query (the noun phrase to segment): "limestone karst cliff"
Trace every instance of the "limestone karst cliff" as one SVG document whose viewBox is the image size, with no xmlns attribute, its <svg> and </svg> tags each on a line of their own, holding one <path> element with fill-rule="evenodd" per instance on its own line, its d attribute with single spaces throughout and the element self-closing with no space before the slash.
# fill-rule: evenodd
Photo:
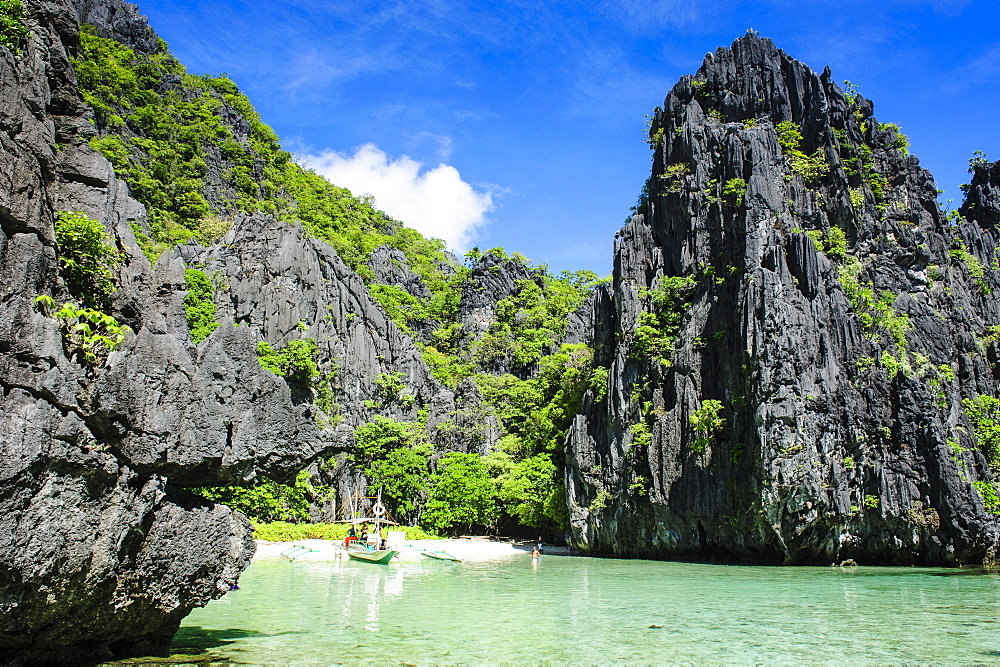
<svg viewBox="0 0 1000 667">
<path fill-rule="evenodd" d="M 998 534 L 994 444 L 973 413 L 990 413 L 996 392 L 998 252 L 995 234 L 996 165 L 978 164 L 962 218 L 951 225 L 938 206 L 933 178 L 908 151 L 898 127 L 875 120 L 872 102 L 835 84 L 830 70 L 817 74 L 764 39 L 749 34 L 707 56 L 700 70 L 674 86 L 650 124 L 653 169 L 634 217 L 615 237 L 614 287 L 594 301 L 593 321 L 614 323 L 594 332 L 595 362 L 610 369 L 607 391 L 589 395 L 566 440 L 573 543 L 592 553 L 793 563 L 831 563 L 853 558 L 862 563 L 953 564 L 996 559 Z"/>
<path fill-rule="evenodd" d="M 471 526 L 568 533 L 573 546 L 593 554 L 794 563 L 832 562 L 957 564 L 995 559 L 998 535 L 995 476 L 1000 450 L 983 425 L 993 420 L 998 344 L 1000 165 L 975 161 L 966 203 L 950 220 L 940 211 L 932 178 L 908 152 L 899 128 L 875 120 L 872 103 L 751 34 L 707 57 L 701 71 L 678 82 L 649 127 L 654 166 L 634 215 L 615 239 L 615 272 L 609 288 L 589 275 L 557 276 L 497 249 L 459 259 L 349 193 L 296 166 L 231 80 L 188 75 L 132 4 L 116 0 L 26 0 L 27 37 L 17 50 L 0 46 L 0 255 L 0 448 L 0 656 L 21 661 L 81 661 L 164 652 L 184 615 L 227 591 L 254 554 L 248 519 L 195 493 L 198 488 L 292 481 L 305 468 L 338 499 L 366 490 L 380 472 L 358 452 L 361 429 L 390 423 L 400 437 L 364 451 L 410 455 L 413 471 L 406 519 L 426 509 L 438 463 L 450 455 L 471 456 L 496 487 L 491 511 L 467 520 Z M 99 222 L 125 259 L 115 269 L 106 313 L 130 329 L 116 349 L 92 362 L 82 360 L 78 338 L 35 299 L 72 300 L 54 225 L 61 212 L 79 212 Z M 262 366 L 263 352 L 297 344 L 315 365 L 305 377 L 280 376 Z M 209 324 L 196 335 L 190 305 L 197 279 L 208 287 L 199 305 Z"/>
<path fill-rule="evenodd" d="M 0 495 L 0 655 L 22 661 L 94 660 L 165 652 L 180 621 L 192 609 L 226 593 L 255 551 L 248 519 L 187 489 L 291 481 L 306 467 L 339 498 L 365 491 L 370 482 L 354 454 L 354 429 L 378 418 L 390 421 L 422 445 L 418 470 L 450 452 L 486 455 L 503 434 L 515 439 L 469 377 L 479 366 L 469 348 L 488 335 L 492 346 L 477 357 L 502 372 L 512 365 L 508 352 L 517 341 L 508 324 L 493 329 L 495 304 L 526 292 L 544 303 L 548 277 L 499 251 L 484 253 L 471 268 L 346 192 L 293 165 L 231 81 L 186 74 L 133 5 L 119 0 L 24 2 L 27 38 L 15 48 L 0 48 L 0 151 L 6 168 L 0 188 L 3 288 L 0 310 L 0 386 L 3 390 Z M 128 329 L 114 350 L 86 358 L 72 317 L 61 319 L 36 297 L 52 297 L 56 306 L 79 300 L 60 269 L 64 256 L 54 225 L 65 211 L 97 221 L 119 254 L 103 313 Z M 295 342 L 314 344 L 312 377 L 283 379 L 262 366 L 260 344 L 278 351 Z M 215 321 L 196 337 L 191 324 L 192 270 L 209 283 L 208 298 L 198 306 Z M 554 493 L 557 469 L 544 452 L 536 486 L 544 499 Z M 559 347 L 559 323 L 532 339 L 534 355 Z M 573 287 L 561 313 L 582 299 Z M 524 378 L 535 372 L 524 359 L 517 367 Z M 517 459 L 507 455 L 500 463 L 516 468 Z M 508 318 L 518 315 L 520 304 L 510 304 Z M 389 444 L 408 451 L 408 439 Z M 425 485 L 413 491 L 426 501 Z"/>
</svg>

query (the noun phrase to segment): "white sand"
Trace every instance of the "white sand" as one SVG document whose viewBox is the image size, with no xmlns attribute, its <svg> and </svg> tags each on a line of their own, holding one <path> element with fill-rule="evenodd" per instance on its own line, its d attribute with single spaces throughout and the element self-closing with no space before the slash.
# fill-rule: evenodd
<svg viewBox="0 0 1000 667">
<path fill-rule="evenodd" d="M 420 550 L 436 551 L 441 550 L 461 560 L 488 560 L 513 556 L 530 558 L 532 543 L 514 544 L 508 541 L 496 541 L 485 539 L 447 539 L 445 540 L 407 540 L 399 549 L 397 560 L 411 561 L 428 559 L 420 554 Z M 254 559 L 282 558 L 282 552 L 286 552 L 297 561 L 317 561 L 334 560 L 347 557 L 342 552 L 342 541 L 314 540 L 309 539 L 292 542 L 270 542 L 258 540 Z M 564 554 L 565 548 L 545 546 L 545 553 Z M 310 550 L 292 549 L 297 545 Z"/>
</svg>

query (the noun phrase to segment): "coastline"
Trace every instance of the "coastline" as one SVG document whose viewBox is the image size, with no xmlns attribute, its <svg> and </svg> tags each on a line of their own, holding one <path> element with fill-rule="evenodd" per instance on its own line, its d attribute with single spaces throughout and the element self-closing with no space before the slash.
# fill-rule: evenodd
<svg viewBox="0 0 1000 667">
<path fill-rule="evenodd" d="M 397 545 L 400 554 L 393 560 L 404 561 L 420 561 L 426 558 L 420 555 L 421 550 L 444 551 L 461 560 L 487 560 L 510 557 L 530 557 L 534 543 L 525 541 L 493 540 L 482 538 L 456 538 L 435 540 L 407 540 L 401 545 Z M 332 561 L 342 558 L 342 541 L 336 540 L 305 539 L 288 542 L 270 542 L 263 540 L 256 540 L 257 550 L 252 561 L 282 558 L 282 553 L 298 546 L 310 550 L 292 554 L 295 561 Z M 545 545 L 544 555 L 567 555 L 567 547 Z"/>
</svg>

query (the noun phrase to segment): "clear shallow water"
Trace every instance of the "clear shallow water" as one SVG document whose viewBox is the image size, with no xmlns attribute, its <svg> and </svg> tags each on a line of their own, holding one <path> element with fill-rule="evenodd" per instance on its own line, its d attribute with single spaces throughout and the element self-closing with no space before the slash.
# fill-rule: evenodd
<svg viewBox="0 0 1000 667">
<path fill-rule="evenodd" d="M 535 565 L 527 554 L 493 560 L 456 563 L 438 561 L 398 562 L 383 566 L 352 562 L 316 562 L 256 561 L 240 580 L 241 589 L 189 615 L 173 643 L 173 653 L 249 663 L 407 662 L 412 663 L 510 662 L 637 663 L 676 662 L 1000 662 L 1000 576 L 975 571 L 903 568 L 790 568 L 731 566 L 545 556 Z"/>
</svg>

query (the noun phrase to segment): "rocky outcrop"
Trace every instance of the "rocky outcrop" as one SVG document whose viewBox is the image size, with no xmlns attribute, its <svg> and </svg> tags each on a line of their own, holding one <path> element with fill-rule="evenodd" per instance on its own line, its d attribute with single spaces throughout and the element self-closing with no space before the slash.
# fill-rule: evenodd
<svg viewBox="0 0 1000 667">
<path fill-rule="evenodd" d="M 87 23 L 95 26 L 98 35 L 125 44 L 138 53 L 151 54 L 160 51 L 159 38 L 149 25 L 145 17 L 140 14 L 137 5 L 121 0 L 71 0 L 80 24 Z"/>
<path fill-rule="evenodd" d="M 536 276 L 521 262 L 516 259 L 498 256 L 492 252 L 487 252 L 473 265 L 472 273 L 463 286 L 457 321 L 462 325 L 463 334 L 472 341 L 481 337 L 495 320 L 495 308 L 498 301 L 516 294 L 520 291 L 519 281 L 533 280 Z"/>
<path fill-rule="evenodd" d="M 971 168 L 973 178 L 968 187 L 966 199 L 959 211 L 960 215 L 969 220 L 975 221 L 982 227 L 994 232 L 1000 222 L 1000 161 L 989 163 L 982 159 L 973 160 Z"/>
<path fill-rule="evenodd" d="M 987 216 L 952 229 L 938 208 L 933 178 L 908 153 L 898 128 L 875 120 L 871 101 L 836 86 L 828 69 L 819 76 L 765 40 L 750 34 L 708 56 L 695 76 L 684 76 L 656 111 L 649 137 L 655 153 L 646 196 L 636 215 L 616 236 L 613 288 L 593 300 L 597 359 L 609 371 L 606 393 L 591 392 L 566 441 L 572 542 L 583 551 L 635 556 L 801 563 L 829 562 L 954 564 L 995 559 L 1000 529 L 984 498 L 994 479 L 962 400 L 995 395 L 996 342 L 987 328 L 1000 322 L 993 291 L 1000 287 L 994 256 L 997 245 Z M 973 185 L 972 196 L 990 197 L 985 167 Z"/>
<path fill-rule="evenodd" d="M 261 475 L 284 480 L 320 454 L 340 444 L 319 432 L 306 407 L 294 404 L 286 384 L 255 362 L 256 330 L 223 326 L 197 348 L 190 342 L 183 306 L 184 265 L 165 257 L 154 270 L 138 250 L 129 225 L 146 215 L 104 158 L 91 151 L 86 141 L 95 133 L 75 88 L 69 57 L 76 45 L 78 26 L 74 9 L 68 2 L 28 2 L 30 41 L 18 56 L 0 47 L 0 154 L 5 167 L 0 183 L 0 267 L 4 284 L 0 309 L 0 653 L 8 660 L 92 661 L 116 656 L 164 652 L 181 620 L 190 610 L 224 594 L 247 565 L 254 549 L 249 522 L 229 509 L 191 496 L 180 487 L 252 481 Z M 58 276 L 53 221 L 59 210 L 81 211 L 101 221 L 125 253 L 111 314 L 131 328 L 118 348 L 97 366 L 79 364 L 57 321 L 36 309 L 36 295 L 53 295 L 59 303 L 69 298 Z"/>
</svg>

